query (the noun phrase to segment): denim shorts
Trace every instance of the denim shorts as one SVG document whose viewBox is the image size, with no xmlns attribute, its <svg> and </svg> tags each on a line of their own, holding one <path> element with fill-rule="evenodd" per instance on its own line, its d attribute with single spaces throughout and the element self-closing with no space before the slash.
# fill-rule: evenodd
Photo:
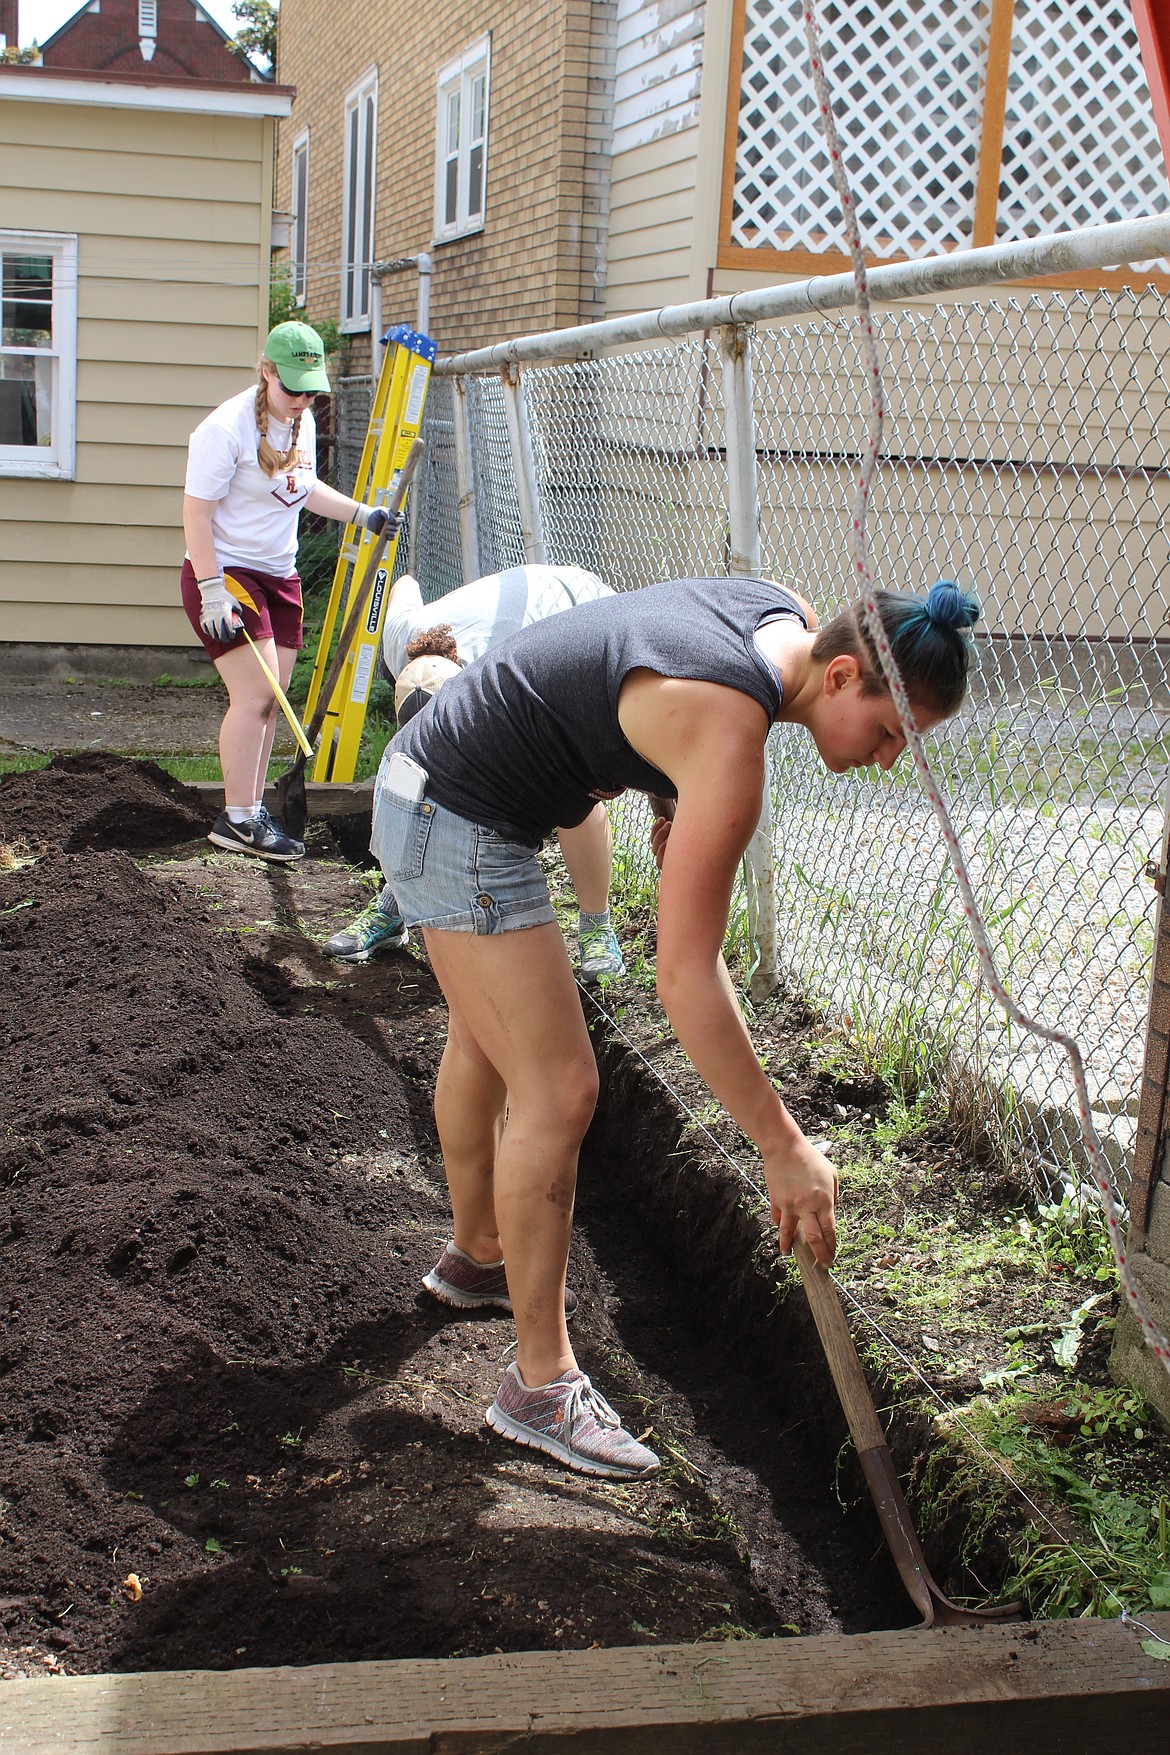
<svg viewBox="0 0 1170 1755">
<path fill-rule="evenodd" d="M 375 783 L 371 845 L 404 920 L 410 926 L 484 935 L 534 926 L 555 921 L 547 883 L 536 857 L 538 849 L 509 841 L 496 830 L 467 821 L 430 799 L 408 800 L 385 788 L 386 758 Z"/>
</svg>

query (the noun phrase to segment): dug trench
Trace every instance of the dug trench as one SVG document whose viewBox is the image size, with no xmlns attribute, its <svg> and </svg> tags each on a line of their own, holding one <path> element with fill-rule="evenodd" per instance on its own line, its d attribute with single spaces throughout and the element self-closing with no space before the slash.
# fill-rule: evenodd
<svg viewBox="0 0 1170 1755">
<path fill-rule="evenodd" d="M 208 849 L 203 801 L 148 765 L 89 757 L 0 781 L 0 940 L 5 1053 L 0 1071 L 0 1674 L 265 1666 L 884 1629 L 914 1623 L 856 1469 L 803 1297 L 785 1272 L 758 1204 L 655 1073 L 655 1042 L 632 1049 L 610 1022 L 622 984 L 589 1011 L 602 1074 L 602 1100 L 583 1155 L 570 1275 L 581 1301 L 573 1336 L 580 1362 L 664 1460 L 660 1475 L 638 1484 L 593 1481 L 541 1463 L 487 1431 L 482 1416 L 515 1338 L 507 1315 L 456 1316 L 420 1288 L 447 1233 L 447 1203 L 429 1101 L 445 1028 L 441 998 L 417 946 L 361 967 L 333 963 L 319 946 L 371 893 L 324 826 L 313 825 L 307 860 L 285 871 Z M 825 1092 L 785 1090 L 807 1126 Z M 945 1585 L 950 1555 L 928 1556 Z"/>
</svg>

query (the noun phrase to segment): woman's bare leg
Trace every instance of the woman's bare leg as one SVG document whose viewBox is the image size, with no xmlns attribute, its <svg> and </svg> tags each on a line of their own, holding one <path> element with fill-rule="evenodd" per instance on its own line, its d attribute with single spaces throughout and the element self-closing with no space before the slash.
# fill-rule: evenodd
<svg viewBox="0 0 1170 1755">
<path fill-rule="evenodd" d="M 264 742 L 261 749 L 257 770 L 255 800 L 262 803 L 266 784 L 269 764 L 280 712 L 278 705 L 274 704 L 273 711 L 269 714 Z M 273 666 L 283 689 L 286 693 L 297 658 L 297 651 L 293 649 L 276 647 L 277 666 Z"/>
<path fill-rule="evenodd" d="M 507 1118 L 496 1154 L 492 1184 L 493 1205 L 517 1332 L 517 1365 L 526 1384 L 546 1384 L 575 1363 L 565 1324 L 564 1291 L 579 1149 L 595 1107 L 598 1084 L 595 1060 L 559 927 L 552 924 L 486 936 L 424 930 L 428 954 L 453 1016 L 454 1051 L 444 1055 L 443 1092 L 436 1109 L 458 1238 L 484 1226 L 486 1142 L 498 1122 L 500 1086 L 507 1092 Z M 498 1083 L 485 1076 L 484 1062 L 495 1072 Z"/>
<path fill-rule="evenodd" d="M 612 873 L 612 831 L 604 804 L 599 802 L 584 821 L 573 829 L 559 830 L 558 835 L 564 859 L 577 899 L 580 912 L 593 915 L 605 914 L 609 905 L 609 892 Z"/>
<path fill-rule="evenodd" d="M 495 1166 L 503 1127 L 507 1092 L 501 1079 L 478 1046 L 470 1030 L 462 1022 L 458 1006 L 449 1000 L 448 1036 L 436 1083 L 434 1109 L 451 1192 L 455 1245 L 479 1263 L 497 1263 L 503 1253 L 495 1211 Z"/>
<path fill-rule="evenodd" d="M 277 706 L 271 687 L 252 650 L 246 644 L 226 651 L 215 660 L 216 668 L 228 689 L 229 704 L 220 727 L 219 748 L 226 807 L 250 808 L 262 794 L 257 792 L 257 778 L 266 774 L 266 757 L 274 732 L 273 715 Z M 273 640 L 256 642 L 267 663 L 278 673 L 279 658 Z"/>
</svg>

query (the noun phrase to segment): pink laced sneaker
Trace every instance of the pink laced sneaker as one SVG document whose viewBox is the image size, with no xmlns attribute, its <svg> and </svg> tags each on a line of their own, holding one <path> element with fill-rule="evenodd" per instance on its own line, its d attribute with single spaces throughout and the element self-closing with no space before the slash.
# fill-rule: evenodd
<svg viewBox="0 0 1170 1755">
<path fill-rule="evenodd" d="M 481 1264 L 451 1243 L 447 1243 L 435 1267 L 423 1277 L 423 1285 L 440 1301 L 455 1308 L 468 1309 L 495 1307 L 510 1313 L 512 1309 L 503 1261 L 493 1264 Z M 571 1319 L 578 1306 L 577 1295 L 566 1287 L 565 1298 L 565 1316 Z"/>
<path fill-rule="evenodd" d="M 616 1413 L 587 1376 L 575 1367 L 545 1386 L 528 1388 L 514 1362 L 505 1371 L 495 1400 L 486 1413 L 487 1424 L 504 1437 L 554 1457 L 576 1471 L 593 1475 L 628 1478 L 649 1475 L 659 1468 L 659 1457 L 626 1431 Z"/>
</svg>

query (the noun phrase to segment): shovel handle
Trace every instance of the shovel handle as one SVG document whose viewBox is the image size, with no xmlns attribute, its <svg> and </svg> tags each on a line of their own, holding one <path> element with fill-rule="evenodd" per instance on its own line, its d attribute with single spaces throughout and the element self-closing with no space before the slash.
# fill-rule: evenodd
<svg viewBox="0 0 1170 1755">
<path fill-rule="evenodd" d="M 389 523 L 377 538 L 371 551 L 359 585 L 354 591 L 351 606 L 341 630 L 337 647 L 318 696 L 318 703 L 307 729 L 307 735 L 311 744 L 315 742 L 323 723 L 344 664 L 347 658 L 366 598 L 368 588 L 375 576 L 393 532 Z M 424 448 L 422 440 L 417 437 L 412 443 L 401 469 L 387 509 L 392 519 L 400 512 Z M 305 759 L 303 754 L 296 759 L 303 769 Z"/>
<path fill-rule="evenodd" d="M 886 1442 L 836 1289 L 828 1272 L 819 1266 L 805 1241 L 799 1236 L 794 1240 L 793 1251 L 830 1371 L 858 1452 L 867 1451 Z"/>
</svg>

